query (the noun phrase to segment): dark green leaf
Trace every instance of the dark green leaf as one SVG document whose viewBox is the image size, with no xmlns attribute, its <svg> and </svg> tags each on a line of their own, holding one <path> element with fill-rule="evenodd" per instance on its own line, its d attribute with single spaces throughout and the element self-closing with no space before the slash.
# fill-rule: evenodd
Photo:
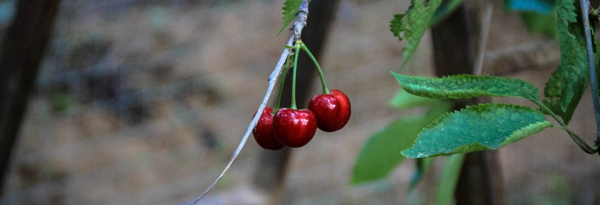
<svg viewBox="0 0 600 205">
<path fill-rule="evenodd" d="M 398 119 L 383 129 L 373 135 L 366 143 L 359 155 L 355 166 L 354 166 L 351 183 L 356 184 L 377 180 L 384 178 L 402 161 L 406 158 L 400 154 L 400 151 L 410 147 L 416 138 L 418 134 L 424 125 L 424 118 L 420 118 L 412 118 Z"/>
<path fill-rule="evenodd" d="M 555 5 L 555 0 L 505 0 L 505 4 L 507 9 L 509 10 L 518 11 L 529 11 L 547 14 L 551 12 Z"/>
<path fill-rule="evenodd" d="M 551 13 L 546 14 L 535 12 L 521 12 L 521 18 L 530 32 L 537 34 L 541 34 L 556 38 L 558 38 L 557 18 L 557 14 L 555 9 L 550 12 Z"/>
<path fill-rule="evenodd" d="M 455 104 L 444 101 L 436 101 L 432 106 L 427 112 L 425 116 L 425 125 L 429 125 L 440 117 L 449 112 L 452 111 L 454 105 Z"/>
<path fill-rule="evenodd" d="M 454 200 L 454 195 L 464 160 L 466 154 L 456 154 L 449 157 L 446 162 L 442 175 L 438 189 L 436 200 L 436 205 L 452 205 Z"/>
<path fill-rule="evenodd" d="M 408 109 L 420 106 L 423 106 L 433 102 L 437 100 L 434 99 L 425 97 L 422 97 L 414 95 L 402 90 L 400 90 L 396 95 L 390 102 L 390 106 L 400 109 Z"/>
<path fill-rule="evenodd" d="M 398 14 L 394 15 L 394 19 L 390 22 L 390 29 L 394 35 L 398 37 L 400 40 L 407 39 L 407 44 L 403 49 L 404 59 L 400 70 L 402 70 L 411 57 L 417 49 L 421 39 L 428 28 L 433 15 L 443 0 L 430 0 L 425 6 L 425 0 L 411 0 L 411 5 L 407 11 L 403 14 Z"/>
<path fill-rule="evenodd" d="M 587 62 L 585 39 L 585 35 L 580 15 L 580 8 L 579 1 L 569 0 L 557 0 L 559 41 L 561 52 L 561 63 L 551 76 L 545 87 L 544 93 L 549 99 L 544 101 L 545 105 L 551 109 L 555 113 L 562 117 L 566 124 L 572 117 L 573 113 L 579 102 L 589 82 L 589 72 Z"/>
<path fill-rule="evenodd" d="M 411 180 L 409 186 L 409 191 L 411 191 L 416 187 L 423 177 L 427 172 L 428 171 L 431 164 L 435 158 L 434 157 L 431 157 L 427 158 L 418 158 L 415 160 L 416 166 L 416 171 Z"/>
<path fill-rule="evenodd" d="M 425 127 L 411 148 L 401 151 L 403 155 L 410 158 L 419 158 L 470 152 L 492 149 L 496 149 L 552 126 L 552 123 L 546 121 L 544 115 L 539 111 L 529 107 L 505 104 L 490 103 L 476 106 L 469 106 L 465 109 L 444 115 L 433 123 Z"/>
<path fill-rule="evenodd" d="M 511 97 L 521 97 L 534 101 L 538 101 L 539 97 L 539 92 L 537 88 L 529 83 L 518 79 L 507 78 L 491 76 L 474 76 L 465 74 L 445 77 L 441 78 L 432 78 L 420 76 L 408 76 L 399 74 L 392 72 L 398 81 L 402 89 L 412 94 L 420 96 L 441 99 L 449 99 L 468 98 L 484 96 Z"/>
<path fill-rule="evenodd" d="M 282 32 L 289 23 L 291 23 L 294 19 L 303 0 L 285 0 L 283 8 L 282 6 L 283 12 L 283 23 L 278 34 Z"/>
<path fill-rule="evenodd" d="M 398 119 L 383 129 L 374 134 L 365 144 L 359 155 L 353 171 L 351 183 L 356 184 L 382 179 L 386 177 L 397 165 L 406 158 L 399 152 L 410 147 L 423 127 L 452 109 L 452 104 L 446 102 L 438 101 L 432 105 L 424 117 Z"/>
</svg>

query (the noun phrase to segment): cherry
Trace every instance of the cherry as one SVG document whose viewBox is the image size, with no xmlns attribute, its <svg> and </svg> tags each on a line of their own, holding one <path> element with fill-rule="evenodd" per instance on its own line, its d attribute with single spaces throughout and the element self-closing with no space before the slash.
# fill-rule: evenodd
<svg viewBox="0 0 600 205">
<path fill-rule="evenodd" d="M 262 148 L 272 150 L 277 150 L 281 149 L 285 146 L 279 142 L 275 136 L 275 134 L 273 131 L 273 108 L 265 107 L 259 120 L 256 126 L 253 130 L 253 135 L 256 141 Z"/>
<path fill-rule="evenodd" d="M 287 108 L 281 108 L 275 115 L 273 119 L 273 128 L 276 138 L 283 144 L 290 147 L 301 147 L 305 145 L 313 138 L 317 128 L 317 119 L 312 111 L 305 109 L 299 110 Z"/>
<path fill-rule="evenodd" d="M 339 130 L 345 126 L 349 120 L 351 113 L 351 107 L 349 98 L 342 92 L 338 90 L 330 90 L 330 94 L 324 94 L 318 95 L 312 98 L 309 102 L 308 109 L 312 111 L 316 115 L 318 124 L 318 128 L 326 132 L 331 132 Z"/>
</svg>

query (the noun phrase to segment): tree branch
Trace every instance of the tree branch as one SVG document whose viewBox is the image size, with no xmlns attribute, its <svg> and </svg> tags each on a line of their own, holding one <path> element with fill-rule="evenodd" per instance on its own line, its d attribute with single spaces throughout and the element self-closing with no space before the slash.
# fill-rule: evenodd
<svg viewBox="0 0 600 205">
<path fill-rule="evenodd" d="M 195 204 L 209 192 L 224 175 L 230 167 L 241 151 L 247 140 L 251 132 L 256 125 L 262 113 L 271 94 L 276 83 L 278 76 L 282 73 L 282 68 L 291 52 L 292 44 L 301 38 L 302 30 L 306 24 L 308 13 L 308 0 L 303 0 L 298 12 L 296 20 L 294 24 L 294 29 L 293 33 L 288 41 L 286 48 L 284 49 L 276 66 L 273 72 L 269 77 L 269 86 L 261 104 L 254 117 L 248 127 L 238 147 L 224 169 L 211 185 L 198 197 L 193 201 L 192 205 Z"/>
<path fill-rule="evenodd" d="M 595 68 L 594 61 L 592 42 L 590 30 L 589 16 L 589 5 L 587 0 L 580 0 L 582 16 L 584 26 L 584 30 L 586 39 L 586 46 L 588 62 L 588 66 L 590 71 L 590 77 L 592 88 L 592 94 L 595 113 L 597 126 L 597 138 L 595 142 L 596 146 L 600 148 L 600 103 L 598 97 L 598 91 L 597 86 L 598 86 Z"/>
</svg>

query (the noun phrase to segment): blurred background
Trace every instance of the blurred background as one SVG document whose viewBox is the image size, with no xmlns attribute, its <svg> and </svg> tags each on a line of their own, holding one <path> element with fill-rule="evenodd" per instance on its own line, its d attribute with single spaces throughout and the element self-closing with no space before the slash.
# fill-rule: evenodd
<svg viewBox="0 0 600 205">
<path fill-rule="evenodd" d="M 51 38 L 39 71 L 23 122 L 0 199 L 1 204 L 185 204 L 201 194 L 222 170 L 240 141 L 267 88 L 267 78 L 274 68 L 290 33 L 286 28 L 280 35 L 283 0 L 171 0 L 167 1 L 117 0 L 62 0 Z M 357 154 L 369 136 L 395 119 L 418 111 L 398 111 L 387 104 L 400 88 L 389 71 L 398 69 L 402 61 L 402 43 L 388 30 L 393 14 L 405 12 L 410 1 L 374 0 L 340 0 L 335 7 L 319 60 L 331 89 L 341 89 L 352 101 L 352 117 L 344 129 L 333 133 L 318 132 L 307 146 L 292 151 L 286 166 L 283 186 L 277 190 L 283 204 L 430 204 L 441 173 L 442 159 L 437 161 L 422 183 L 411 195 L 407 195 L 408 184 L 414 172 L 414 160 L 407 160 L 383 181 L 356 186 L 348 185 Z M 566 134 L 555 129 L 549 129 L 498 150 L 507 204 L 593 204 L 594 198 L 600 196 L 600 162 L 597 156 L 584 154 Z M 558 45 L 554 39 L 528 32 L 518 14 L 505 11 L 500 1 L 495 2 L 483 73 L 518 78 L 531 82 L 542 90 L 545 82 L 561 60 Z M 256 180 L 263 151 L 251 137 L 232 168 L 201 203 L 206 204 L 266 204 L 271 194 L 258 188 Z M 427 33 L 403 73 L 411 75 L 434 75 L 431 36 Z M 596 130 L 589 87 L 576 112 L 570 127 L 591 142 Z M 3 35 L 14 14 L 14 0 L 0 0 L 0 27 Z M 471 1 L 467 6 L 471 15 L 478 16 L 484 10 L 481 4 Z M 534 106 L 525 100 L 510 98 L 492 98 L 493 101 Z M 308 91 L 310 97 L 321 93 L 320 82 L 313 80 Z M 306 106 L 307 102 L 299 102 L 300 107 Z"/>
</svg>

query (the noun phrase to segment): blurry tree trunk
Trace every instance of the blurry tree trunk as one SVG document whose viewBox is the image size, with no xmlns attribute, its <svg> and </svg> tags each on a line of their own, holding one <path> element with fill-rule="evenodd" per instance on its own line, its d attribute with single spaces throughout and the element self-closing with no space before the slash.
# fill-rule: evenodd
<svg viewBox="0 0 600 205">
<path fill-rule="evenodd" d="M 468 13 L 464 3 L 451 14 L 432 28 L 432 33 L 436 70 L 438 76 L 444 76 L 468 73 L 469 74 L 473 73 L 474 56 L 469 22 L 476 22 L 468 19 L 477 17 Z M 502 195 L 503 191 L 502 181 L 502 177 L 499 171 L 500 169 L 495 152 L 486 151 L 467 153 L 458 182 L 455 194 L 456 200 L 456 204 L 465 205 L 473 205 L 504 204 Z M 479 103 L 479 99 L 474 99 L 471 101 L 457 101 L 455 109 L 460 109 L 469 104 L 475 104 Z"/>
<path fill-rule="evenodd" d="M 2 42 L 0 64 L 0 172 L 0 194 L 5 181 L 5 176 L 9 166 L 12 150 L 17 138 L 24 113 L 28 103 L 28 97 L 33 85 L 38 72 L 38 68 L 51 33 L 52 33 L 53 22 L 59 7 L 60 0 L 20 0 L 16 2 L 16 13 L 12 22 L 8 28 Z"/>
<path fill-rule="evenodd" d="M 271 194 L 271 199 L 270 204 L 279 204 L 281 199 L 280 195 L 283 190 L 285 179 L 286 167 L 291 154 L 291 149 L 287 147 L 278 151 L 262 150 L 260 156 L 259 164 L 255 173 L 254 184 L 263 190 Z M 329 26 L 334 18 L 335 10 L 338 0 L 312 0 L 309 5 L 309 13 L 307 21 L 307 25 L 303 31 L 302 36 L 303 41 L 317 59 L 320 59 Z M 317 73 L 316 68 L 308 56 L 303 52 L 301 52 L 298 62 L 296 89 L 296 97 L 298 108 L 301 109 L 306 108 L 308 101 L 312 96 L 307 93 L 311 90 L 312 81 L 315 77 Z M 281 103 L 281 107 L 291 107 L 291 100 L 292 80 L 293 74 L 286 75 L 285 86 L 282 96 Z"/>
</svg>

